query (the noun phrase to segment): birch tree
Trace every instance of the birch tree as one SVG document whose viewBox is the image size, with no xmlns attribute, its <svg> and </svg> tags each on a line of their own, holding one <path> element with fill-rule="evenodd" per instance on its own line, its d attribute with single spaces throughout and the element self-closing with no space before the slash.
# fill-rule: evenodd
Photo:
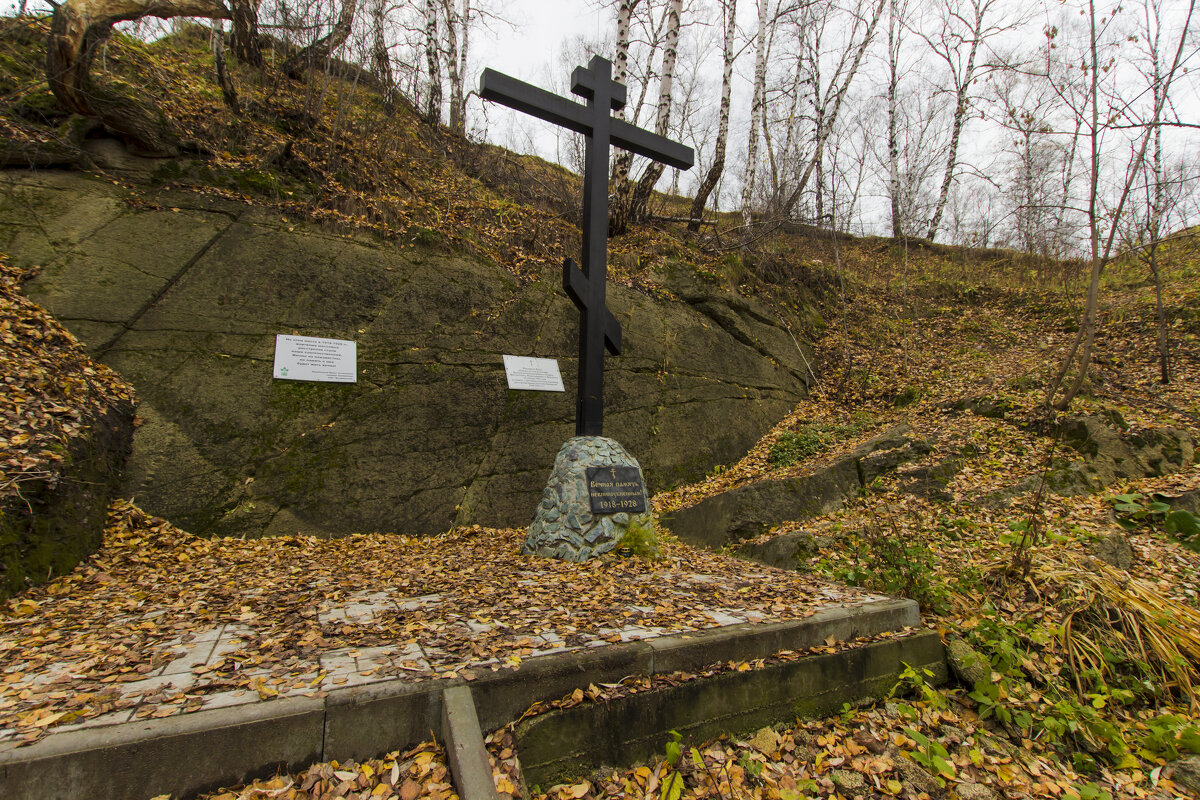
<svg viewBox="0 0 1200 800">
<path fill-rule="evenodd" d="M 746 160 L 743 182 L 741 202 L 743 225 L 748 226 L 752 223 L 751 205 L 758 162 L 758 134 L 765 118 L 766 96 L 766 71 L 768 28 L 768 0 L 758 0 L 758 26 L 756 36 L 756 55 Z"/>
<path fill-rule="evenodd" d="M 671 112 L 675 67 L 677 59 L 682 9 L 682 0 L 671 0 L 667 13 L 666 33 L 660 79 L 656 118 L 654 132 L 662 137 L 667 135 Z M 665 165 L 657 161 L 651 161 L 647 166 L 632 195 L 628 216 L 633 221 L 640 221 L 646 217 L 649 198 L 657 182 L 665 169 Z"/>
<path fill-rule="evenodd" d="M 899 68 L 902 18 L 897 7 L 897 0 L 889 0 L 888 36 L 887 43 L 887 152 L 888 192 L 890 204 L 891 234 L 893 238 L 902 238 L 904 234 L 900 201 L 899 149 L 897 134 L 897 93 L 899 81 Z"/>
<path fill-rule="evenodd" d="M 428 81 L 428 91 L 425 116 L 428 122 L 433 125 L 439 124 L 441 119 L 442 91 L 440 40 L 438 30 L 437 0 L 425 0 L 424 13 L 425 37 L 425 53 Z"/>
<path fill-rule="evenodd" d="M 723 68 L 718 130 L 713 161 L 697 189 L 689 215 L 688 230 L 694 232 L 698 231 L 701 223 L 704 209 L 709 197 L 720 180 L 724 170 L 729 126 L 733 66 L 735 58 L 734 43 L 734 34 L 736 26 L 736 8 L 737 0 L 722 0 L 720 4 L 724 26 L 724 33 L 722 50 Z"/>
<path fill-rule="evenodd" d="M 460 38 L 458 52 L 458 67 L 457 71 L 458 79 L 452 87 L 451 106 L 451 129 L 462 136 L 465 132 L 466 116 L 466 96 L 463 84 L 468 68 L 468 55 L 471 29 L 474 10 L 470 0 L 462 0 L 462 10 L 458 17 L 460 28 Z M 447 0 L 452 4 L 454 0 Z"/>
<path fill-rule="evenodd" d="M 669 23 L 674 0 L 670 0 L 659 15 L 650 0 L 621 1 L 618 10 L 617 68 L 614 77 L 619 74 L 628 91 L 625 107 L 619 112 L 619 117 L 637 125 L 655 75 L 654 64 L 658 52 L 663 46 L 668 35 Z M 634 157 L 627 151 L 619 150 L 614 159 L 612 174 L 614 199 L 610 204 L 609 233 L 616 236 L 627 228 L 636 185 L 629 179 Z M 624 17 L 627 8 L 629 16 L 627 22 Z M 623 59 L 624 67 L 619 66 Z"/>
<path fill-rule="evenodd" d="M 1163 110 L 1166 106 L 1163 87 L 1162 62 L 1163 15 L 1162 0 L 1143 0 L 1141 29 L 1137 37 L 1146 47 L 1144 77 L 1150 82 L 1156 115 L 1150 120 L 1152 126 L 1149 165 L 1143 170 L 1142 187 L 1142 208 L 1129 226 L 1133 230 L 1127 236 L 1139 258 L 1146 267 L 1154 284 L 1156 314 L 1158 326 L 1157 343 L 1159 353 L 1160 383 L 1169 384 L 1172 377 L 1167 316 L 1163 300 L 1163 287 L 1160 259 L 1163 241 L 1167 236 L 1169 214 L 1178 203 L 1183 180 L 1183 168 L 1170 170 L 1175 174 L 1169 176 L 1163 141 Z"/>
<path fill-rule="evenodd" d="M 923 230 L 929 218 L 935 198 L 935 182 L 945 148 L 944 128 L 939 123 L 947 108 L 944 100 L 912 86 L 905 86 L 901 79 L 895 90 L 894 108 L 889 108 L 890 102 L 885 91 L 876 114 L 878 122 L 874 130 L 887 130 L 888 134 L 872 137 L 870 144 L 887 200 L 885 227 L 896 237 L 914 236 L 914 231 Z M 895 139 L 889 137 L 893 126 Z"/>
<path fill-rule="evenodd" d="M 1112 254 L 1112 248 L 1129 196 L 1144 165 L 1147 150 L 1161 121 L 1173 81 L 1180 71 L 1189 37 L 1196 0 L 1189 0 L 1185 19 L 1180 28 L 1172 60 L 1154 84 L 1152 108 L 1143 117 L 1121 99 L 1122 95 L 1109 86 L 1102 95 L 1100 73 L 1109 73 L 1100 57 L 1102 49 L 1101 36 L 1112 17 L 1099 17 L 1093 0 L 1087 0 L 1085 11 L 1088 26 L 1087 55 L 1084 63 L 1087 88 L 1084 107 L 1072 110 L 1084 118 L 1083 127 L 1089 151 L 1089 190 L 1087 211 L 1090 259 L 1090 277 L 1079 331 L 1051 381 L 1047 393 L 1047 403 L 1059 410 L 1066 410 L 1082 388 L 1090 366 L 1098 325 L 1099 290 L 1102 273 Z M 1130 120 L 1138 132 L 1132 155 L 1126 164 L 1112 205 L 1106 208 L 1101 195 L 1100 177 L 1103 137 L 1118 126 L 1120 116 Z"/>
<path fill-rule="evenodd" d="M 614 71 L 613 77 L 616 82 L 628 86 L 630 47 L 630 38 L 633 14 L 640 0 L 620 0 L 617 16 Z M 626 151 L 619 151 L 615 158 L 612 178 L 620 192 L 627 180 L 632 162 L 632 154 Z M 625 120 L 628 109 L 624 106 L 616 112 L 617 118 Z"/>
<path fill-rule="evenodd" d="M 951 134 L 941 186 L 927 230 L 926 238 L 933 241 L 937 233 L 950 189 L 958 170 L 960 140 L 972 99 L 972 88 L 981 74 L 995 67 L 998 59 L 993 58 L 981 67 L 980 55 L 994 56 L 990 48 L 989 40 L 1012 28 L 1012 24 L 996 21 L 998 0 L 943 0 L 939 13 L 938 23 L 934 31 L 920 34 L 928 45 L 931 53 L 946 64 L 952 83 L 954 110 L 951 122 Z"/>
<path fill-rule="evenodd" d="M 790 193 L 778 209 L 778 213 L 784 217 L 791 215 L 823 155 L 823 149 L 837 122 L 843 106 L 869 46 L 873 39 L 887 0 L 877 0 L 874 5 L 856 11 L 849 35 L 848 45 L 841 53 L 825 91 L 818 88 L 815 102 L 817 106 L 815 117 L 818 121 L 811 152 Z"/>
<path fill-rule="evenodd" d="M 442 12 L 445 19 L 445 32 L 447 79 L 449 83 L 450 95 L 449 125 L 452 132 L 461 134 L 465 125 L 463 103 L 463 77 L 460 71 L 458 44 L 459 30 L 461 23 L 455 0 L 442 0 Z"/>
<path fill-rule="evenodd" d="M 1077 136 L 1072 124 L 1066 133 L 1058 130 L 1060 102 L 1048 82 L 1043 77 L 1016 70 L 1006 70 L 992 80 L 996 110 L 994 118 L 1006 132 L 1006 148 L 1010 152 L 1008 178 L 1003 182 L 1012 218 L 1016 247 L 1028 253 L 1055 258 L 1065 256 L 1069 248 L 1066 220 L 1071 197 Z"/>
</svg>

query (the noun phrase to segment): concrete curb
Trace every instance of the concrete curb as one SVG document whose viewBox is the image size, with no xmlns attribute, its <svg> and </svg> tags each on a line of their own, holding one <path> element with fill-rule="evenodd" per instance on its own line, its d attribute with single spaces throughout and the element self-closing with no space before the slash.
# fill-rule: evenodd
<svg viewBox="0 0 1200 800">
<path fill-rule="evenodd" d="M 498 800 L 488 755 L 483 738 L 470 688 L 466 686 L 456 686 L 444 690 L 442 734 L 450 767 L 459 796 L 464 800 Z"/>
<path fill-rule="evenodd" d="M 219 709 L 162 719 L 53 734 L 31 746 L 0 751 L 0 796 L 10 800 L 80 800 L 85 799 L 138 800 L 164 793 L 180 796 L 193 795 L 284 771 L 297 771 L 322 759 L 324 705 L 321 699 L 285 698 L 267 703 Z"/>
<path fill-rule="evenodd" d="M 461 680 L 396 680 L 331 691 L 326 698 L 289 698 L 162 719 L 53 734 L 26 748 L 0 744 L 0 796 L 8 800 L 124 800 L 170 793 L 176 799 L 329 760 L 364 759 L 420 743 L 442 728 L 446 690 L 467 683 Z M 856 608 L 827 608 L 806 619 L 769 624 L 744 624 L 531 659 L 515 670 L 486 674 L 470 684 L 479 725 L 487 731 L 509 723 L 536 701 L 560 697 L 590 683 L 612 683 L 631 675 L 689 671 L 721 661 L 759 659 L 781 650 L 807 648 L 831 638 L 844 640 L 884 633 L 919 624 L 917 605 L 909 600 L 880 600 Z"/>
</svg>

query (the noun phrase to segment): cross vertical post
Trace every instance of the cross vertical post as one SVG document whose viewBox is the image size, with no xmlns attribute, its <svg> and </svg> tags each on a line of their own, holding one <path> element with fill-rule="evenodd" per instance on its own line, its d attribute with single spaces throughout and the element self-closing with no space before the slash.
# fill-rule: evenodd
<svg viewBox="0 0 1200 800">
<path fill-rule="evenodd" d="M 610 104 L 619 110 L 624 104 L 625 87 L 619 85 L 619 97 L 614 95 L 610 63 L 603 59 L 593 58 L 587 71 L 577 69 L 573 75 L 572 92 L 587 97 L 588 108 L 594 112 L 592 132 L 586 136 L 582 235 L 583 269 L 590 290 L 586 303 L 581 304 L 581 328 L 579 354 L 576 435 L 603 435 L 603 356 L 606 343 L 616 355 L 620 350 L 620 326 L 616 323 L 617 339 L 615 343 L 604 336 L 604 318 L 610 315 L 605 305 L 606 287 Z M 565 273 L 570 273 L 571 265 L 564 264 Z M 564 284 L 571 280 L 564 275 Z"/>
<path fill-rule="evenodd" d="M 693 163 L 692 149 L 612 117 L 610 112 L 624 107 L 626 96 L 625 86 L 612 80 L 609 60 L 593 55 L 587 68 L 579 67 L 573 71 L 571 92 L 586 99 L 585 106 L 487 68 L 481 73 L 480 96 L 580 133 L 586 136 L 582 242 L 582 270 L 570 258 L 564 260 L 563 287 L 581 313 L 576 420 L 576 436 L 601 436 L 603 432 L 603 373 L 605 349 L 615 355 L 621 352 L 621 326 L 606 306 L 609 148 L 611 144 L 681 169 L 689 169 Z"/>
</svg>

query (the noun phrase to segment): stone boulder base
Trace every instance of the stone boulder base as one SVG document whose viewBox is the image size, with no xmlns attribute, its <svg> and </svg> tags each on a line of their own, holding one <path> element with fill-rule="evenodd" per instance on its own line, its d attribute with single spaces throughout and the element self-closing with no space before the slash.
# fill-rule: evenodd
<svg viewBox="0 0 1200 800">
<path fill-rule="evenodd" d="M 592 514 L 586 472 L 589 467 L 630 466 L 640 470 L 640 464 L 617 442 L 606 437 L 578 436 L 568 440 L 558 452 L 553 470 L 522 549 L 522 554 L 554 557 L 579 563 L 617 548 L 627 530 L 634 526 L 645 526 L 648 530 L 653 523 L 648 499 L 643 488 L 643 498 L 647 513 Z"/>
</svg>

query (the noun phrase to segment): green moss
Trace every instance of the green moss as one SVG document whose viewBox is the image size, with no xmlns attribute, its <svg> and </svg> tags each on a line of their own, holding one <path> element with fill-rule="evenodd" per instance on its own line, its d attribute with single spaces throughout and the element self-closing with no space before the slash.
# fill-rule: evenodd
<svg viewBox="0 0 1200 800">
<path fill-rule="evenodd" d="M 62 116 L 63 112 L 52 92 L 48 89 L 26 92 L 14 106 L 14 110 L 19 114 L 25 116 L 31 112 L 47 116 L 51 115 Z"/>
<path fill-rule="evenodd" d="M 60 466 L 61 474 L 70 478 L 58 482 L 52 487 L 41 481 L 32 482 L 24 488 L 25 502 L 10 500 L 0 508 L 0 599 L 69 571 L 100 544 L 108 497 L 107 472 L 103 452 L 87 453 L 79 461 L 68 457 Z"/>
<path fill-rule="evenodd" d="M 423 246 L 433 248 L 438 248 L 446 243 L 444 235 L 437 231 L 418 225 L 413 225 L 407 230 L 412 243 Z"/>
<path fill-rule="evenodd" d="M 1031 375 L 1027 375 L 1009 380 L 1007 384 L 1013 391 L 1024 392 L 1031 391 L 1038 388 L 1043 382 L 1036 377 Z"/>
<path fill-rule="evenodd" d="M 318 508 L 320 492 L 324 489 L 326 476 L 336 475 L 347 467 L 343 450 L 336 447 L 314 447 L 315 442 L 296 443 L 278 458 L 263 466 L 259 473 L 261 482 L 282 486 L 280 499 L 293 506 L 313 512 Z"/>
<path fill-rule="evenodd" d="M 273 380 L 268 390 L 267 401 L 269 406 L 290 415 L 324 411 L 340 408 L 353 394 L 357 385 L 348 383 L 335 383 L 277 380 Z"/>
<path fill-rule="evenodd" d="M 918 387 L 912 386 L 908 386 L 898 393 L 893 402 L 896 408 L 903 408 L 911 405 L 921 398 L 925 392 Z"/>
<path fill-rule="evenodd" d="M 248 170 L 234 175 L 238 188 L 244 191 L 267 194 L 278 193 L 280 189 L 279 181 L 274 175 L 268 172 L 257 170 Z"/>
</svg>

